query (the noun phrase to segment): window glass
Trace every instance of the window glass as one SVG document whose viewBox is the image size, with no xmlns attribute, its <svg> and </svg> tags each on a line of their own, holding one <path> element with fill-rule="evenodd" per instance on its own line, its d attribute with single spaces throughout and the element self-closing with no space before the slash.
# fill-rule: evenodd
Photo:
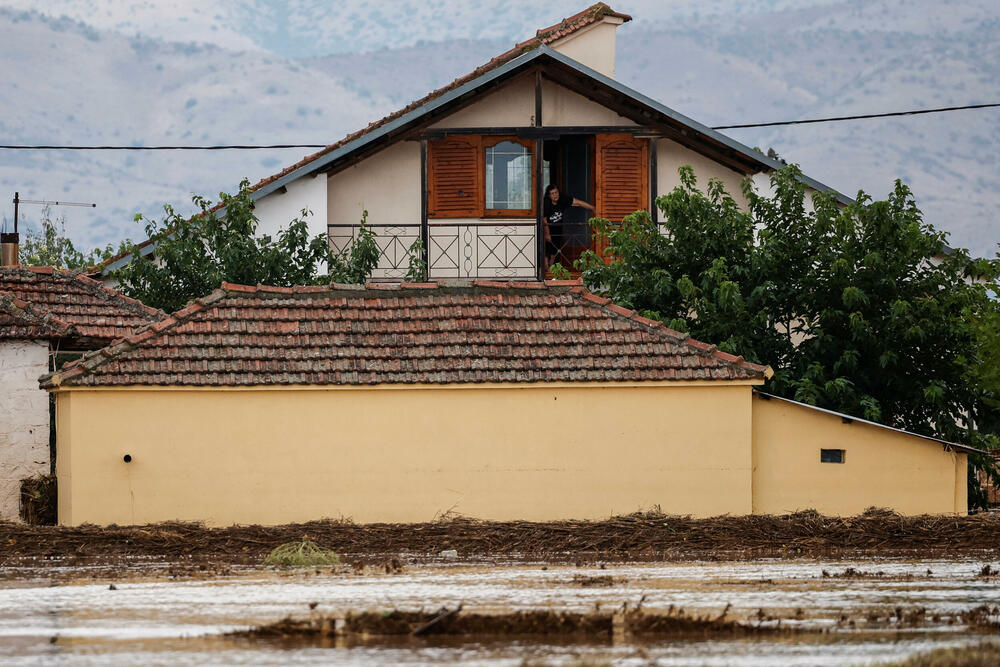
<svg viewBox="0 0 1000 667">
<path fill-rule="evenodd" d="M 529 148 L 514 141 L 504 141 L 485 149 L 486 169 L 485 173 L 486 209 L 509 209 L 526 210 L 531 209 L 531 152 Z"/>
</svg>

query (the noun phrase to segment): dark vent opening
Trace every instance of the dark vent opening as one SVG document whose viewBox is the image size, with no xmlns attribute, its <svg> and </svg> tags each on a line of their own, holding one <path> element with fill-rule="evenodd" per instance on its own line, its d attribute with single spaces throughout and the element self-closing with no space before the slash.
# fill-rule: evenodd
<svg viewBox="0 0 1000 667">
<path fill-rule="evenodd" d="M 845 450 L 841 449 L 821 449 L 821 463 L 845 463 Z"/>
</svg>

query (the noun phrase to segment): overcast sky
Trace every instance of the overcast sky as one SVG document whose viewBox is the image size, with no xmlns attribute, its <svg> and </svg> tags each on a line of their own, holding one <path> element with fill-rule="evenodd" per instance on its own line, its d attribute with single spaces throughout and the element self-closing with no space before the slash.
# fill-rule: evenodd
<svg viewBox="0 0 1000 667">
<path fill-rule="evenodd" d="M 508 0 L 351 0 L 111 2 L 92 0 L 0 0 L 0 63 L 5 74 L 0 102 L 0 143 L 91 144 L 330 143 L 481 64 L 500 51 L 586 6 L 583 2 Z M 1000 101 L 1000 8 L 995 0 L 630 0 L 610 4 L 636 18 L 620 30 L 617 71 L 622 82 L 706 124 L 726 124 Z M 883 198 L 897 177 L 911 185 L 928 220 L 952 234 L 952 242 L 986 255 L 995 253 L 1000 202 L 1000 112 L 986 110 L 901 119 L 728 132 L 747 145 L 774 148 L 810 175 L 852 196 L 859 188 Z M 62 209 L 71 236 L 81 247 L 141 237 L 141 229 L 131 221 L 136 211 L 155 216 L 167 203 L 187 211 L 191 195 L 231 191 L 241 178 L 259 179 L 299 159 L 308 149 L 267 152 L 171 154 L 0 151 L 0 217 L 10 220 L 13 190 L 31 198 L 94 201 L 96 210 Z M 24 214 L 29 225 L 38 215 L 28 207 Z"/>
</svg>

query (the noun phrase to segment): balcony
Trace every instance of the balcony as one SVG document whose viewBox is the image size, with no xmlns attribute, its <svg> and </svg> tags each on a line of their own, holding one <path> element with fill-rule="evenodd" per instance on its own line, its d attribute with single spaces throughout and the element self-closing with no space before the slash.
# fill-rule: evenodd
<svg viewBox="0 0 1000 667">
<path fill-rule="evenodd" d="M 433 220 L 428 222 L 426 248 L 429 280 L 456 279 L 534 279 L 538 276 L 536 220 L 473 221 L 469 220 Z M 421 223 L 375 224 L 366 226 L 374 233 L 380 252 L 379 264 L 372 275 L 372 280 L 390 282 L 399 281 L 405 278 L 409 264 L 409 249 L 421 236 Z M 329 224 L 328 231 L 331 247 L 334 252 L 343 252 L 355 238 L 359 228 L 359 224 Z"/>
</svg>

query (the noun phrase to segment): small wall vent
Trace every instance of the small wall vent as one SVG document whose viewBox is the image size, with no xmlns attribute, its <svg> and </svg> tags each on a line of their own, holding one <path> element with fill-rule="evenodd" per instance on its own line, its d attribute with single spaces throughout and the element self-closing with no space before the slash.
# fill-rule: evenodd
<svg viewBox="0 0 1000 667">
<path fill-rule="evenodd" d="M 841 449 L 821 449 L 820 459 L 822 463 L 845 463 L 845 450 Z"/>
</svg>

